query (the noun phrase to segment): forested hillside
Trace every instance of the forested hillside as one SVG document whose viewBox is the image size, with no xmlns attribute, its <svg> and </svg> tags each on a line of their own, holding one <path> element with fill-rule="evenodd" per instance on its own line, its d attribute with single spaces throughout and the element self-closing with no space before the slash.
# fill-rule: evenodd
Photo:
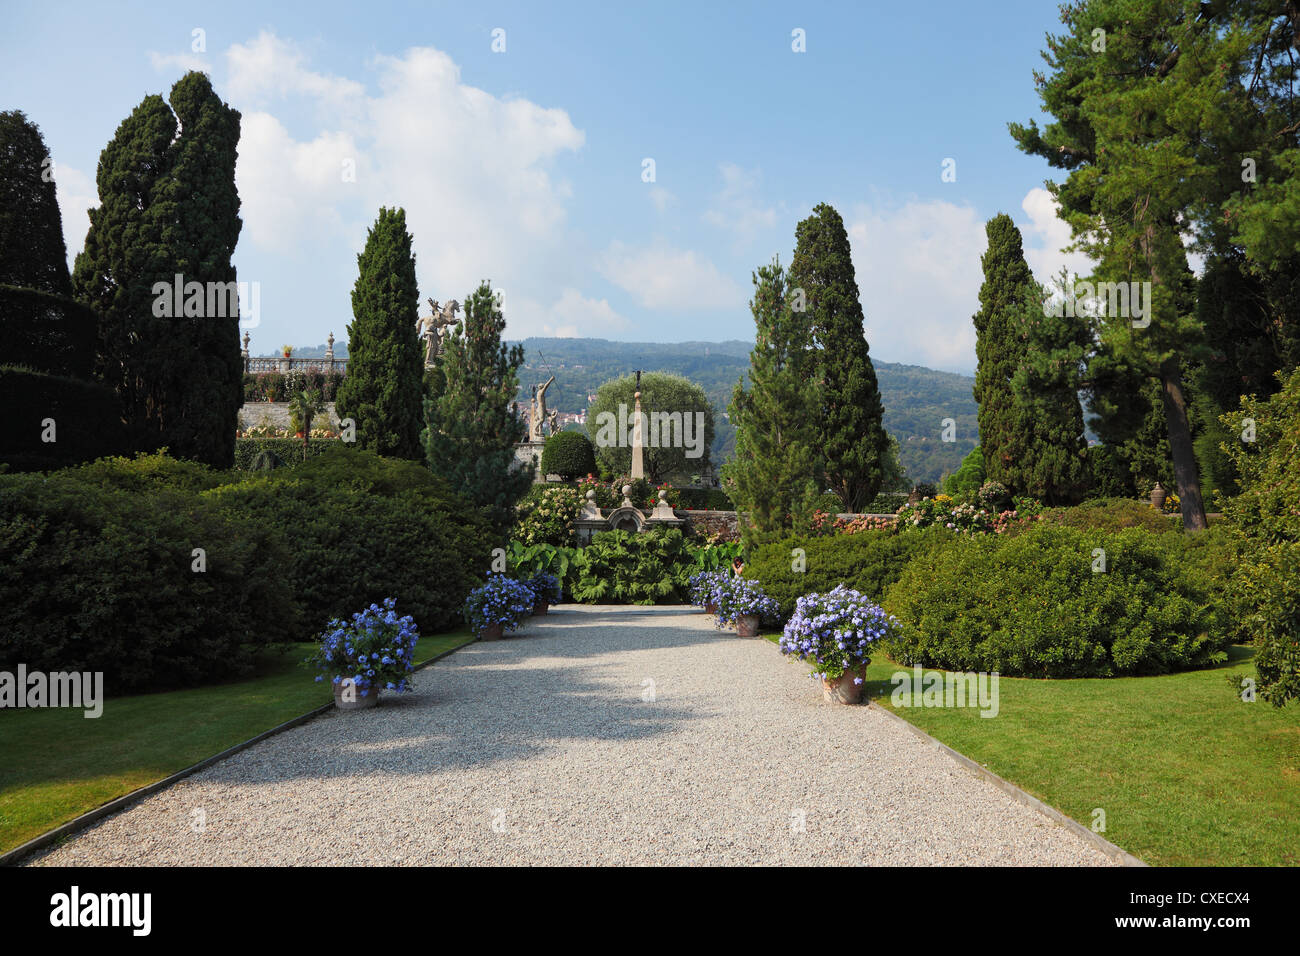
<svg viewBox="0 0 1300 956">
<path fill-rule="evenodd" d="M 520 401 L 528 401 L 531 386 L 555 375 L 555 382 L 547 392 L 548 407 L 564 412 L 576 412 L 588 406 L 588 399 L 603 382 L 637 370 L 669 372 L 685 376 L 703 387 L 715 407 L 717 424 L 713 455 L 716 465 L 731 455 L 734 444 L 734 430 L 724 416 L 734 386 L 748 372 L 751 344 L 743 341 L 666 343 L 634 343 L 585 338 L 531 338 L 523 340 L 527 358 L 521 373 Z M 903 464 L 913 481 L 936 481 L 955 468 L 976 442 L 976 410 L 970 377 L 921 367 L 874 361 L 885 409 L 884 426 L 899 440 Z M 943 419 L 955 420 L 955 442 L 942 442 Z"/>
</svg>

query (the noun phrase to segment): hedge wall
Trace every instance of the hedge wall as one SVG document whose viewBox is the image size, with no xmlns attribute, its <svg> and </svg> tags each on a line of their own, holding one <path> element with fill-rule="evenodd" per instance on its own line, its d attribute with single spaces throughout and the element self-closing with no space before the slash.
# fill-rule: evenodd
<svg viewBox="0 0 1300 956">
<path fill-rule="evenodd" d="M 235 455 L 234 466 L 237 470 L 248 471 L 252 461 L 259 451 L 266 450 L 273 451 L 289 466 L 294 466 L 303 462 L 303 443 L 301 439 L 293 438 L 237 438 L 235 442 Z M 313 439 L 308 442 L 306 454 L 309 459 L 320 455 L 340 441 L 336 439 Z"/>
<path fill-rule="evenodd" d="M 0 342 L 4 343 L 3 361 L 8 364 L 27 367 L 56 375 L 90 379 L 93 370 L 98 318 L 93 310 L 72 299 L 34 289 L 0 284 Z"/>
<path fill-rule="evenodd" d="M 121 421 L 116 396 L 112 389 L 98 383 L 77 378 L 48 374 L 11 366 L 0 366 L 0 407 L 6 420 L 0 434 L 0 460 L 16 472 L 54 469 L 109 455 L 119 454 L 130 447 L 129 433 Z M 42 438 L 45 419 L 54 419 L 54 442 L 44 442 Z"/>
</svg>

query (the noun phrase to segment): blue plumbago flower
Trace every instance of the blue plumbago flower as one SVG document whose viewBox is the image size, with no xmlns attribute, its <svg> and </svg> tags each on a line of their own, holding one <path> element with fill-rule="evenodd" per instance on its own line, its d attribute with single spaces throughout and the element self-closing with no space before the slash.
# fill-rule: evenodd
<svg viewBox="0 0 1300 956">
<path fill-rule="evenodd" d="M 516 629 L 525 617 L 531 614 L 536 598 L 534 592 L 525 584 L 501 574 L 490 575 L 485 584 L 471 592 L 464 605 L 464 612 L 467 623 L 476 630 L 483 630 L 491 624 L 501 624 L 506 631 Z"/>
<path fill-rule="evenodd" d="M 373 603 L 367 609 L 352 615 L 349 624 L 337 619 L 331 620 L 320 637 L 318 650 L 309 661 L 325 673 L 317 681 L 328 675 L 335 686 L 348 679 L 363 691 L 385 687 L 403 692 L 409 688 L 404 675 L 413 670 L 413 652 L 420 636 L 411 616 L 397 617 L 394 598 L 385 598 L 382 607 Z"/>
<path fill-rule="evenodd" d="M 730 578 L 715 587 L 714 594 L 717 611 L 715 626 L 720 628 L 729 623 L 736 623 L 740 616 L 749 615 L 770 619 L 778 615 L 779 607 L 776 601 L 764 593 L 758 581 L 744 578 Z"/>
<path fill-rule="evenodd" d="M 895 635 L 898 621 L 858 592 L 841 585 L 824 594 L 810 594 L 797 599 L 795 613 L 785 626 L 780 642 L 782 652 L 811 662 L 816 673 L 832 678 L 838 678 L 869 663 L 871 646 Z M 856 676 L 854 684 L 862 684 L 862 677 Z"/>
</svg>

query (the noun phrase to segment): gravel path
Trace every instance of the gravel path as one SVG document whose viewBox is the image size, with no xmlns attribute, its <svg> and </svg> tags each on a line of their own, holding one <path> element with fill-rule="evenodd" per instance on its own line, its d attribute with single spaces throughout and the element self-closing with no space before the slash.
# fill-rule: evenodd
<svg viewBox="0 0 1300 956">
<path fill-rule="evenodd" d="M 784 659 L 770 643 L 713 630 L 711 617 L 687 609 L 561 606 L 506 641 L 470 645 L 417 675 L 417 691 L 399 698 L 387 694 L 373 711 L 330 714 L 278 735 L 131 807 L 33 861 L 45 865 L 309 865 L 363 861 L 376 864 L 873 864 L 1105 865 L 1112 862 L 1081 838 L 1015 801 L 873 709 L 827 705 L 803 666 Z"/>
</svg>

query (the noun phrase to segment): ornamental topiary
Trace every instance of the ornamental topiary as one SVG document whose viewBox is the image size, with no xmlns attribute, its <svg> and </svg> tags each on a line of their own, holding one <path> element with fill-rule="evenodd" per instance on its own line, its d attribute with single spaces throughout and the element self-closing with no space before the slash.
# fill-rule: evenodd
<svg viewBox="0 0 1300 956">
<path fill-rule="evenodd" d="M 580 432 L 572 431 L 562 431 L 551 435 L 546 441 L 541 455 L 540 470 L 543 475 L 557 474 L 562 480 L 571 481 L 594 472 L 596 468 L 594 449 L 589 438 Z"/>
</svg>

